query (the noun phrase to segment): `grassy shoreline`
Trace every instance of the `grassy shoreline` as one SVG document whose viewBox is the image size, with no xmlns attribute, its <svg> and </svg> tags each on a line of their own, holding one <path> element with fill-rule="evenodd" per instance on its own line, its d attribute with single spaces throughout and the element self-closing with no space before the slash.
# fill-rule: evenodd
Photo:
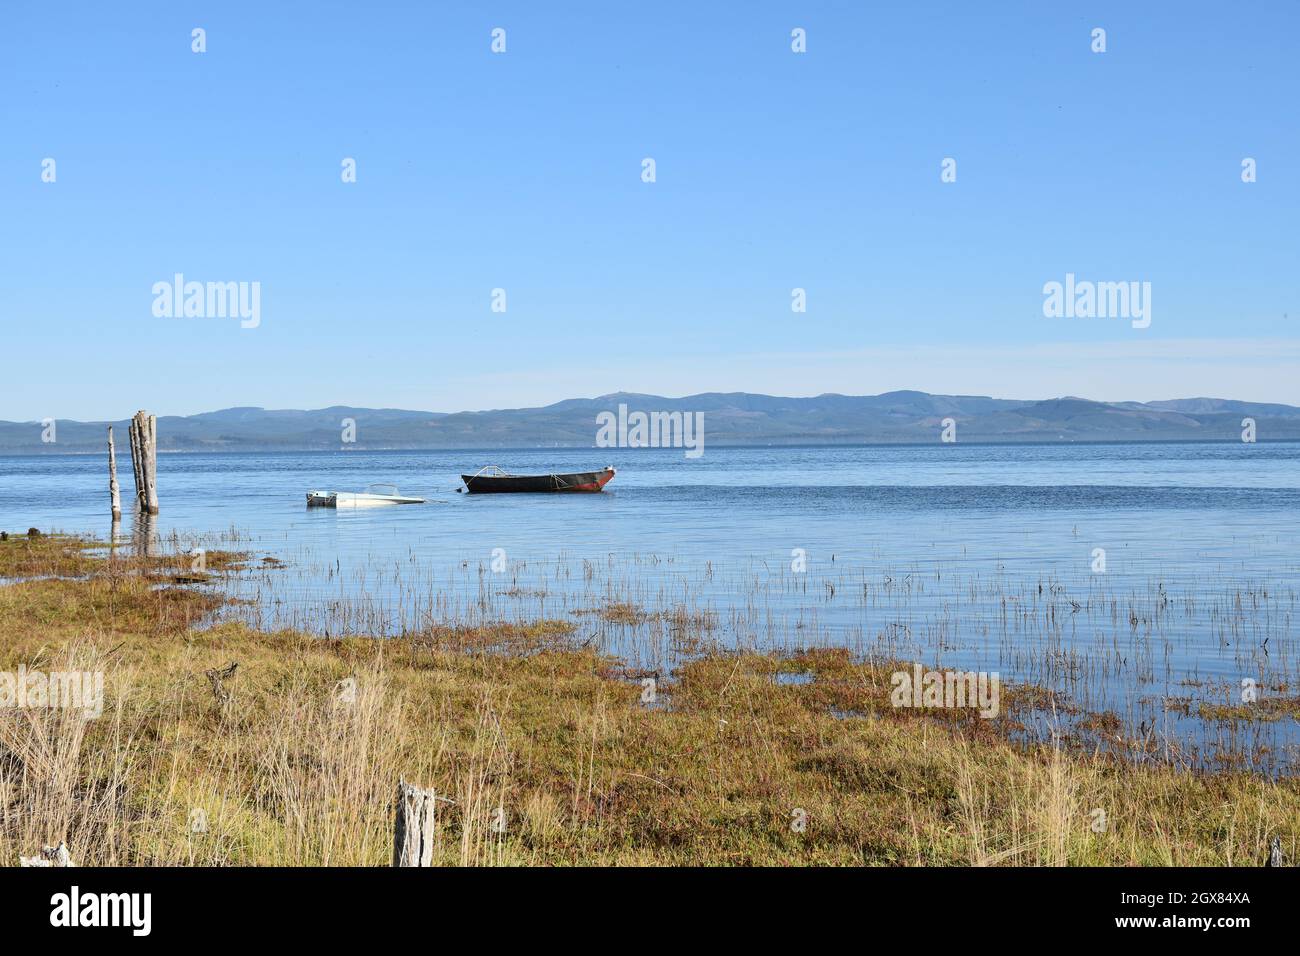
<svg viewBox="0 0 1300 956">
<path fill-rule="evenodd" d="M 1289 860 L 1300 850 L 1300 782 L 1267 780 L 1236 772 L 1194 773 L 1061 747 L 1017 745 L 994 720 L 889 707 L 891 663 L 865 662 L 826 649 L 796 655 L 708 653 L 657 679 L 654 704 L 642 702 L 643 676 L 576 640 L 569 620 L 468 627 L 449 624 L 409 637 L 325 639 L 296 632 L 261 633 L 238 623 L 197 629 L 224 597 L 214 583 L 239 564 L 239 555 L 208 553 L 205 575 L 194 575 L 188 557 L 104 556 L 75 538 L 10 536 L 0 550 L 0 669 L 103 671 L 106 703 L 98 720 L 55 708 L 0 709 L 0 861 L 11 866 L 43 844 L 66 841 L 78 865 L 386 865 L 391 859 L 393 796 L 400 777 L 441 794 L 435 861 L 443 864 L 1260 865 L 1276 836 Z M 239 664 L 217 693 L 207 671 Z"/>
</svg>

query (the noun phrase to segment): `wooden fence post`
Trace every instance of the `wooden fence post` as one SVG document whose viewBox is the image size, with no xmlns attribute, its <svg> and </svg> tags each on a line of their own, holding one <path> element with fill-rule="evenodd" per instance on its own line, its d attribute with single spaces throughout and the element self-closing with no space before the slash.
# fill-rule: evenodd
<svg viewBox="0 0 1300 956">
<path fill-rule="evenodd" d="M 431 867 L 436 825 L 435 807 L 436 797 L 433 789 L 420 788 L 399 779 L 396 804 L 393 867 Z"/>
<path fill-rule="evenodd" d="M 107 432 L 108 436 L 109 483 L 112 522 L 118 522 L 121 518 L 120 491 L 117 476 L 115 450 L 113 432 L 113 427 L 109 424 Z"/>
</svg>

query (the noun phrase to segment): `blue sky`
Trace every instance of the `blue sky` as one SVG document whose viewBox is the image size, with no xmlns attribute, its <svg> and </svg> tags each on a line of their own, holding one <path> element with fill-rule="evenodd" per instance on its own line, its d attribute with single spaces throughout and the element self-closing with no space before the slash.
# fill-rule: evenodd
<svg viewBox="0 0 1300 956">
<path fill-rule="evenodd" d="M 622 389 L 677 395 L 720 389 L 799 395 L 908 388 L 1020 398 L 1073 394 L 1108 400 L 1211 396 L 1300 404 L 1300 131 L 1296 102 L 1300 3 L 1027 3 L 174 3 L 9 2 L 0 7 L 0 305 L 5 357 L 0 375 L 0 419 L 121 417 L 140 407 L 176 415 L 235 405 L 305 407 L 344 404 L 452 410 L 541 404 Z M 1046 319 L 1042 286 L 1069 273 L 1091 280 L 1151 282 L 1151 328 L 1135 329 L 1124 319 Z M 261 282 L 261 322 L 154 317 L 152 285 L 180 272 L 189 280 Z M 790 311 L 792 288 L 807 289 L 807 313 Z M 1242 158 L 1256 159 L 1258 182 L 1241 182 Z M 957 182 L 939 181 L 943 158 L 957 160 Z M 340 181 L 343 158 L 356 158 L 357 183 Z M 793 28 L 807 30 L 807 53 L 790 51 Z M 191 52 L 192 28 L 206 29 L 207 52 Z M 506 30 L 506 54 L 491 53 L 491 30 Z M 507 312 L 490 311 L 492 289 L 506 289 Z M 1106 29 L 1107 52 L 1091 52 L 1093 27 Z M 657 182 L 641 182 L 642 158 L 655 158 Z M 41 182 L 43 159 L 56 160 L 56 182 Z"/>
</svg>

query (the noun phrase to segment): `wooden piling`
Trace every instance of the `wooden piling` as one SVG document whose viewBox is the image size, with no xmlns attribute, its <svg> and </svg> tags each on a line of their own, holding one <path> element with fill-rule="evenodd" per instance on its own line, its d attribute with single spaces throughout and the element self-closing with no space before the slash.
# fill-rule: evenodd
<svg viewBox="0 0 1300 956">
<path fill-rule="evenodd" d="M 148 415 L 145 423 L 147 440 L 147 452 L 145 460 L 147 469 L 146 478 L 146 511 L 150 514 L 159 514 L 159 508 L 156 483 L 156 449 L 157 445 L 156 416 Z"/>
<path fill-rule="evenodd" d="M 130 426 L 130 433 L 133 468 L 136 485 L 137 502 L 141 511 L 146 514 L 159 514 L 159 508 L 156 483 L 156 417 L 140 409 L 133 417 Z"/>
<path fill-rule="evenodd" d="M 108 437 L 109 485 L 112 522 L 118 522 L 121 518 L 121 512 L 120 491 L 117 476 L 115 451 L 113 431 L 113 427 L 109 425 L 107 431 Z"/>
<path fill-rule="evenodd" d="M 141 456 L 139 448 L 139 438 L 136 418 L 132 417 L 128 427 L 129 445 L 131 456 L 135 494 L 137 505 L 142 501 L 143 477 L 141 466 Z"/>
<path fill-rule="evenodd" d="M 396 804 L 393 867 L 431 867 L 435 834 L 435 816 L 436 798 L 434 790 L 420 788 L 399 779 Z"/>
</svg>

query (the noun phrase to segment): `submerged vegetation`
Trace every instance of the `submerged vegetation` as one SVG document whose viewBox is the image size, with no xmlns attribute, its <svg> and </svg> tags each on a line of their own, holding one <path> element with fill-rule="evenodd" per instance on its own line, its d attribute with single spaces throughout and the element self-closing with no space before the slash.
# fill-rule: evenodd
<svg viewBox="0 0 1300 956">
<path fill-rule="evenodd" d="M 1064 731 L 1046 744 L 1016 739 L 1018 722 L 1054 704 L 1036 687 L 1006 688 L 1001 718 L 982 721 L 972 710 L 926 711 L 890 706 L 891 672 L 910 663 L 864 658 L 845 649 L 726 652 L 706 638 L 711 619 L 691 611 L 667 614 L 666 625 L 693 633 L 692 654 L 671 669 L 634 667 L 583 633 L 577 616 L 520 622 L 446 620 L 390 638 L 324 638 L 293 630 L 263 631 L 229 619 L 206 627 L 228 597 L 222 581 L 248 562 L 242 555 L 209 550 L 201 573 L 187 554 L 142 557 L 77 539 L 13 534 L 0 546 L 0 670 L 103 672 L 104 703 L 97 719 L 63 707 L 10 707 L 0 710 L 0 860 L 11 865 L 43 845 L 66 841 L 77 864 L 386 865 L 391 859 L 394 791 L 399 778 L 435 788 L 440 797 L 434 862 L 448 864 L 1258 865 L 1275 837 L 1290 860 L 1300 852 L 1300 782 L 1231 771 L 1212 773 L 1130 762 L 1086 747 Z M 655 613 L 612 601 L 599 614 L 635 622 Z M 1105 719 L 1092 715 L 1098 732 L 1114 732 Z"/>
</svg>

